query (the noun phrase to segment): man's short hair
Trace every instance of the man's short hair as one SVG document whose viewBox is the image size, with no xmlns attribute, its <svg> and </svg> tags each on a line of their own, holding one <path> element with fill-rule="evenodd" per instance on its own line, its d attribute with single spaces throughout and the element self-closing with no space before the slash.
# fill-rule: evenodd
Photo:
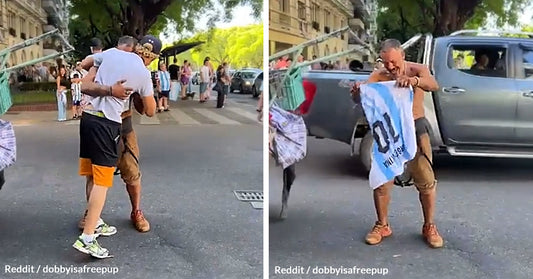
<svg viewBox="0 0 533 279">
<path fill-rule="evenodd" d="M 390 50 L 391 49 L 402 49 L 400 41 L 396 39 L 387 39 L 381 43 L 380 50 L 381 52 L 385 52 Z"/>
<path fill-rule="evenodd" d="M 135 47 L 137 40 L 131 36 L 123 36 L 119 38 L 117 45 L 119 46 L 124 45 L 130 47 Z"/>
<path fill-rule="evenodd" d="M 90 40 L 90 47 L 95 50 L 101 50 L 103 49 L 103 45 L 102 41 L 98 38 L 95 37 Z"/>
</svg>

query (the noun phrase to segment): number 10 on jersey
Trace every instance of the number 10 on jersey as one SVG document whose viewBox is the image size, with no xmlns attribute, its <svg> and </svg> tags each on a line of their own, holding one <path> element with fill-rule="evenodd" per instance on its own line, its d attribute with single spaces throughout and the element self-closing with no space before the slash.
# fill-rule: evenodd
<svg viewBox="0 0 533 279">
<path fill-rule="evenodd" d="M 379 120 L 375 121 L 372 125 L 372 129 L 373 137 L 376 142 L 378 146 L 378 151 L 381 153 L 386 153 L 390 150 L 391 144 L 391 138 L 393 143 L 397 143 L 400 137 L 398 133 L 394 129 L 394 125 L 393 127 L 392 121 L 388 113 L 384 113 L 383 116 L 386 126 L 386 128 L 383 121 Z"/>
</svg>

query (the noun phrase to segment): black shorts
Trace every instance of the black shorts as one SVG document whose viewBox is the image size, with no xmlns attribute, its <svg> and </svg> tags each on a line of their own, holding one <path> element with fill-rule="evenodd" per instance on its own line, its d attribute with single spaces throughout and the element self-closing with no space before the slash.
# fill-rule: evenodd
<svg viewBox="0 0 533 279">
<path fill-rule="evenodd" d="M 80 124 L 80 158 L 89 159 L 93 165 L 112 167 L 116 167 L 118 160 L 118 148 L 120 137 L 121 127 L 120 123 L 84 112 L 83 113 Z"/>
<path fill-rule="evenodd" d="M 161 91 L 160 93 L 160 97 L 164 97 L 168 98 L 169 96 L 169 92 L 171 91 Z"/>
</svg>

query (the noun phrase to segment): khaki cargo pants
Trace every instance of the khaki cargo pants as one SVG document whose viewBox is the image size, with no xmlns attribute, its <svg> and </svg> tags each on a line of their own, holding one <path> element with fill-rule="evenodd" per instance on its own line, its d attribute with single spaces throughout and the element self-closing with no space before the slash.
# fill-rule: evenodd
<svg viewBox="0 0 533 279">
<path fill-rule="evenodd" d="M 413 179 L 415 185 L 419 192 L 429 191 L 436 187 L 437 182 L 433 171 L 432 150 L 429 132 L 430 127 L 426 118 L 420 118 L 415 121 L 416 134 L 417 140 L 417 151 L 414 158 L 407 163 L 407 170 Z"/>
<path fill-rule="evenodd" d="M 135 132 L 132 126 L 131 111 L 123 112 L 121 139 L 119 143 L 119 158 L 118 162 L 117 167 L 120 171 L 121 177 L 124 183 L 131 185 L 140 185 L 141 174 L 139 166 L 139 149 Z"/>
</svg>

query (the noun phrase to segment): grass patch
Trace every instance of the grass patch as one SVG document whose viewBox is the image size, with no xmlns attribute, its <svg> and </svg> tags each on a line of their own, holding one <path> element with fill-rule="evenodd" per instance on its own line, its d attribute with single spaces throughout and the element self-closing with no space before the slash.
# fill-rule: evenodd
<svg viewBox="0 0 533 279">
<path fill-rule="evenodd" d="M 57 103 L 56 95 L 56 91 L 22 91 L 24 92 L 16 93 L 11 95 L 12 99 L 13 105 L 20 105 L 41 104 L 53 104 Z M 68 104 L 71 102 L 71 94 L 67 93 Z"/>
</svg>

